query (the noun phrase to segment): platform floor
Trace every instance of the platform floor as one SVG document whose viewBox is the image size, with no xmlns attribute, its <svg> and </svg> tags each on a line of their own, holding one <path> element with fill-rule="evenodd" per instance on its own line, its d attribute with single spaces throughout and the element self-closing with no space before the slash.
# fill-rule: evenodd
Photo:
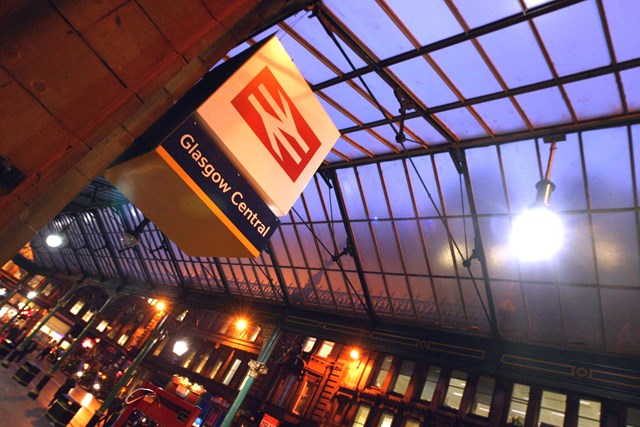
<svg viewBox="0 0 640 427">
<path fill-rule="evenodd" d="M 51 364 L 45 361 L 39 362 L 35 359 L 36 351 L 33 355 L 27 356 L 26 360 L 39 365 L 42 371 L 28 386 L 22 386 L 12 379 L 12 375 L 17 371 L 23 361 L 19 363 L 14 363 L 8 368 L 0 367 L 0 427 L 21 427 L 25 426 L 40 427 L 49 427 L 53 424 L 44 417 L 46 408 L 54 393 L 67 377 L 59 372 L 52 378 L 35 401 L 27 396 L 28 391 L 34 387 L 46 371 L 50 368 Z M 67 426 L 73 427 L 84 427 L 88 422 L 101 403 L 95 400 L 92 395 L 78 386 L 71 391 L 70 396 L 83 406 Z"/>
</svg>

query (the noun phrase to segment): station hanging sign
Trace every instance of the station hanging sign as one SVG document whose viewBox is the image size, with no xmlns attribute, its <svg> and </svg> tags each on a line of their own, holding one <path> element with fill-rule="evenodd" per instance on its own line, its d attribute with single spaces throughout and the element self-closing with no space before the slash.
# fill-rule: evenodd
<svg viewBox="0 0 640 427">
<path fill-rule="evenodd" d="M 196 111 L 225 153 L 278 216 L 286 215 L 339 137 L 339 132 L 278 39 L 273 36 L 254 52 Z"/>
</svg>

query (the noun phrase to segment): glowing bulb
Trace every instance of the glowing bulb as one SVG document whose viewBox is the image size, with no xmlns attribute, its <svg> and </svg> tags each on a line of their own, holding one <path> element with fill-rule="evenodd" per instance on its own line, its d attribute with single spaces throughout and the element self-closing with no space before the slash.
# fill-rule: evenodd
<svg viewBox="0 0 640 427">
<path fill-rule="evenodd" d="M 176 355 L 181 356 L 188 350 L 188 346 L 186 342 L 182 340 L 179 340 L 174 344 L 173 351 Z"/>
<path fill-rule="evenodd" d="M 236 328 L 241 331 L 246 329 L 247 325 L 247 321 L 243 319 L 239 319 L 236 323 Z"/>
<path fill-rule="evenodd" d="M 31 292 L 28 292 L 27 297 L 28 299 L 32 299 L 36 297 L 37 296 L 37 292 L 33 291 L 29 291 Z"/>
<path fill-rule="evenodd" d="M 155 304 L 155 308 L 159 311 L 163 311 L 166 307 L 166 303 L 162 301 L 160 301 Z"/>
<path fill-rule="evenodd" d="M 0 288 L 0 296 L 2 296 L 6 295 L 7 291 L 5 288 Z"/>
<path fill-rule="evenodd" d="M 350 351 L 350 357 L 355 360 L 359 359 L 359 354 L 358 350 L 354 349 Z"/>
<path fill-rule="evenodd" d="M 511 237 L 511 245 L 513 250 L 522 261 L 536 261 L 548 259 L 554 255 L 560 248 L 562 244 L 564 235 L 564 229 L 562 223 L 557 215 L 546 207 L 537 207 L 528 210 L 514 220 Z"/>
<path fill-rule="evenodd" d="M 63 241 L 62 235 L 58 234 L 51 234 L 46 237 L 45 241 L 48 246 L 54 248 L 56 248 L 62 245 Z"/>
</svg>

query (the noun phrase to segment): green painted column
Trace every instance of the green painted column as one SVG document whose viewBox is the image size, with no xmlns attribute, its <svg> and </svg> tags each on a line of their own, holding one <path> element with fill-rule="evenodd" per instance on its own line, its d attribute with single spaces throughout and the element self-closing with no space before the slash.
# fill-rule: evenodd
<svg viewBox="0 0 640 427">
<path fill-rule="evenodd" d="M 47 384 L 66 359 L 82 341 L 92 328 L 95 322 L 117 296 L 112 294 L 87 324 L 80 334 L 74 340 L 64 354 L 49 370 L 36 386 L 36 387 L 28 392 L 28 396 L 35 400 L 39 395 L 42 390 Z"/>
<path fill-rule="evenodd" d="M 248 363 L 250 368 L 249 376 L 243 385 L 230 408 L 223 421 L 220 427 L 229 427 L 247 395 L 257 376 L 267 374 L 268 370 L 266 363 L 274 349 L 280 334 L 280 328 L 270 325 L 262 329 L 265 336 L 265 341 L 256 361 L 252 360 Z"/>
<path fill-rule="evenodd" d="M 133 375 L 139 365 L 154 345 L 159 339 L 163 333 L 164 324 L 169 316 L 167 313 L 161 320 L 153 331 L 151 336 L 147 341 L 137 356 L 105 399 L 100 407 L 94 414 L 86 426 L 87 427 L 95 427 L 98 423 L 109 407 L 120 391 L 127 383 Z"/>
<path fill-rule="evenodd" d="M 76 284 L 62 297 L 58 301 L 58 302 L 40 322 L 36 326 L 32 331 L 11 354 L 6 356 L 1 362 L 1 366 L 8 368 L 13 360 L 21 353 L 40 330 L 59 309 L 67 303 L 72 293 L 79 289 L 80 285 Z"/>
</svg>

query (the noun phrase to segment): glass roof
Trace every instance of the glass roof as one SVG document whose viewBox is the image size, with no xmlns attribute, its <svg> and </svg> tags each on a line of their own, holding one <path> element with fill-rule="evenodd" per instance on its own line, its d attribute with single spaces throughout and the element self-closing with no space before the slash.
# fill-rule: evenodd
<svg viewBox="0 0 640 427">
<path fill-rule="evenodd" d="M 640 142 L 640 41 L 636 29 L 640 11 L 633 0 L 482 1 L 462 0 L 415 2 L 404 0 L 346 2 L 326 0 L 309 12 L 300 12 L 230 52 L 227 59 L 268 34 L 276 33 L 340 130 L 340 139 L 272 238 L 268 250 L 255 259 L 189 257 L 151 223 L 139 230 L 139 246 L 123 248 L 121 233 L 135 231 L 144 221 L 143 213 L 125 200 L 101 177 L 31 242 L 40 265 L 64 271 L 80 271 L 90 276 L 199 288 L 215 293 L 417 325 L 606 352 L 640 355 L 640 275 L 637 159 Z M 566 229 L 565 244 L 553 260 L 533 263 L 519 262 L 509 250 L 511 222 L 535 200 L 535 184 L 544 177 L 551 148 L 544 138 L 555 135 L 558 140 L 550 176 L 556 187 L 549 205 L 560 214 Z M 50 230 L 67 226 L 72 244 L 58 250 L 44 249 L 43 236 Z M 403 145 L 395 141 L 402 123 L 406 140 Z"/>
</svg>

